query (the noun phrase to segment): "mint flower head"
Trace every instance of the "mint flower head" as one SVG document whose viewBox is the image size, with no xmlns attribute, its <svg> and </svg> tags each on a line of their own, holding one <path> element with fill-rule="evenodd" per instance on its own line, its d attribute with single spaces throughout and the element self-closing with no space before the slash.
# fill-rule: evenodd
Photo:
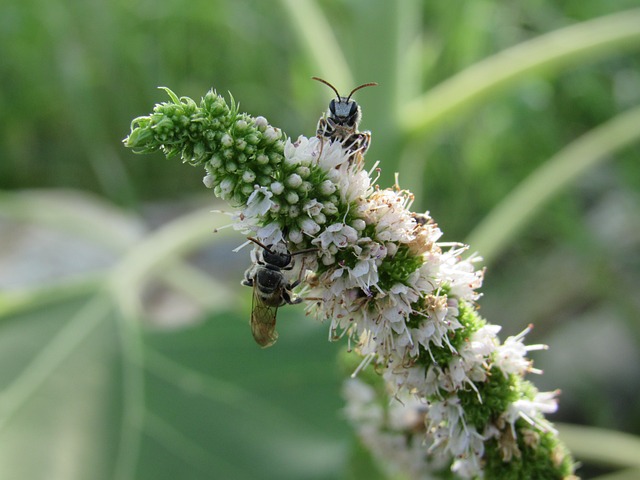
<svg viewBox="0 0 640 480">
<path fill-rule="evenodd" d="M 523 341 L 528 330 L 501 343 L 497 335 L 500 329 L 478 316 L 476 304 L 484 272 L 475 268 L 476 257 L 467 255 L 465 245 L 440 242 L 442 233 L 428 213 L 412 213 L 413 194 L 397 186 L 382 188 L 376 184 L 379 171 L 376 164 L 367 171 L 362 153 L 345 147 L 340 139 L 300 136 L 293 142 L 262 118 L 239 113 L 233 100 L 230 107 L 214 92 L 208 92 L 199 105 L 187 98 L 180 99 L 167 89 L 172 101 L 157 105 L 151 115 L 135 119 L 125 144 L 138 152 L 160 151 L 206 169 L 205 185 L 236 208 L 233 227 L 277 251 L 307 251 L 296 257 L 292 278 L 304 278 L 302 296 L 307 299 L 307 312 L 328 323 L 330 340 L 346 337 L 350 349 L 360 355 L 345 386 L 346 415 L 380 462 L 419 479 L 448 469 L 461 478 L 524 478 L 571 479 L 574 465 L 544 414 L 556 411 L 556 392 L 539 392 L 524 376 L 536 372 L 526 354 L 544 346 L 526 346 Z M 254 258 L 262 247 L 255 245 Z"/>
</svg>

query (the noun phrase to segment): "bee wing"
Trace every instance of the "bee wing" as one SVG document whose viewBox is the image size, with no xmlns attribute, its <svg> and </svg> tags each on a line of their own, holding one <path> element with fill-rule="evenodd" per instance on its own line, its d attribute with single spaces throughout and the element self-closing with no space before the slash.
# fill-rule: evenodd
<svg viewBox="0 0 640 480">
<path fill-rule="evenodd" d="M 278 338 L 278 334 L 275 330 L 276 321 L 276 317 L 278 306 L 268 305 L 259 295 L 256 287 L 254 285 L 252 310 L 250 323 L 253 336 L 255 340 L 261 347 L 265 348 L 274 344 Z"/>
</svg>

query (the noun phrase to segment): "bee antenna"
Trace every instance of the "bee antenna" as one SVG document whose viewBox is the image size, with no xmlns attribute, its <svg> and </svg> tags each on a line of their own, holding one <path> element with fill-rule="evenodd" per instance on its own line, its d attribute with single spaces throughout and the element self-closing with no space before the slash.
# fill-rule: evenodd
<svg viewBox="0 0 640 480">
<path fill-rule="evenodd" d="M 341 98 L 339 93 L 335 87 L 327 81 L 318 77 L 314 76 L 313 75 L 312 79 L 316 80 L 328 86 L 336 93 L 338 100 Z"/>
<path fill-rule="evenodd" d="M 273 251 L 268 247 L 255 238 L 251 237 L 247 237 L 248 240 L 254 243 L 255 243 L 261 247 L 265 250 L 270 253 L 273 253 Z"/>
<path fill-rule="evenodd" d="M 320 251 L 318 247 L 312 247 L 314 248 L 310 248 L 290 253 L 291 256 L 300 255 L 298 254 L 303 254 Z"/>
<path fill-rule="evenodd" d="M 360 89 L 371 86 L 375 86 L 379 85 L 375 82 L 370 82 L 361 85 L 357 87 L 352 90 L 347 98 L 347 102 L 348 102 L 353 94 L 354 93 Z"/>
</svg>

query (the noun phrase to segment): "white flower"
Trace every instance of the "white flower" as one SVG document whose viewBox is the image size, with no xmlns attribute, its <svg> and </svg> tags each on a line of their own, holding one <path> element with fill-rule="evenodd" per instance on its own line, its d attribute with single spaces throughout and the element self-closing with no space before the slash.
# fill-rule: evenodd
<svg viewBox="0 0 640 480">
<path fill-rule="evenodd" d="M 478 358 L 488 358 L 495 349 L 496 351 L 497 343 L 497 334 L 501 329 L 501 327 L 496 325 L 486 324 L 475 332 L 473 334 L 470 338 L 470 346 L 469 351 Z"/>
<path fill-rule="evenodd" d="M 348 162 L 349 158 L 349 155 L 345 153 L 340 142 L 336 141 L 332 141 L 322 140 L 322 152 L 318 160 L 318 165 L 326 171 L 330 171 Z"/>
<path fill-rule="evenodd" d="M 291 229 L 288 234 L 289 240 L 295 244 L 299 244 L 303 241 L 304 237 L 301 231 L 296 229 Z"/>
<path fill-rule="evenodd" d="M 273 245 L 280 244 L 283 240 L 283 236 L 282 231 L 279 226 L 277 222 L 273 222 L 257 230 L 256 235 L 261 242 L 266 245 Z"/>
<path fill-rule="evenodd" d="M 320 214 L 323 208 L 323 204 L 316 199 L 312 199 L 305 203 L 302 209 L 309 217 L 314 217 Z"/>
<path fill-rule="evenodd" d="M 353 244 L 358 238 L 358 232 L 353 227 L 340 223 L 336 223 L 325 228 L 325 229 L 312 243 L 319 245 L 322 250 L 327 249 L 332 244 L 336 245 L 339 248 L 343 248 L 350 244 Z"/>
<path fill-rule="evenodd" d="M 246 170 L 245 170 L 242 176 L 242 178 L 243 182 L 248 183 L 252 183 L 255 181 L 256 177 L 255 173 L 248 169 Z"/>
<path fill-rule="evenodd" d="M 264 135 L 265 139 L 269 142 L 274 142 L 280 138 L 281 137 L 281 133 L 279 129 L 276 129 L 271 126 L 269 126 L 264 130 Z"/>
<path fill-rule="evenodd" d="M 495 353 L 495 365 L 499 367 L 506 377 L 509 374 L 523 375 L 528 372 L 541 373 L 540 371 L 532 368 L 532 361 L 526 357 L 528 351 L 547 349 L 547 346 L 538 344 L 527 346 L 523 343 L 524 336 L 534 328 L 530 325 L 517 336 L 511 336 L 506 339 L 503 344 L 498 346 Z"/>
<path fill-rule="evenodd" d="M 286 141 L 284 149 L 285 159 L 285 163 L 289 165 L 298 165 L 307 166 L 312 164 L 316 159 L 318 155 L 319 139 L 315 138 L 317 137 L 307 138 L 301 135 L 294 143 L 289 139 Z"/>
<path fill-rule="evenodd" d="M 503 416 L 510 425 L 515 437 L 515 423 L 520 417 L 533 426 L 537 427 L 540 431 L 549 431 L 557 434 L 556 429 L 541 414 L 545 413 L 547 414 L 556 412 L 557 408 L 557 391 L 551 392 L 537 392 L 533 400 L 523 398 L 512 403 Z"/>
<path fill-rule="evenodd" d="M 450 287 L 450 295 L 467 301 L 472 302 L 479 298 L 479 294 L 474 291 L 482 286 L 483 271 L 476 271 L 472 263 L 479 260 L 477 256 L 464 260 L 460 258 L 461 253 L 468 247 L 465 246 L 460 249 L 454 249 L 442 254 L 442 258 L 440 266 L 440 271 L 441 279 L 447 279 Z"/>
<path fill-rule="evenodd" d="M 315 236 L 321 229 L 321 228 L 316 222 L 309 218 L 305 218 L 301 220 L 299 225 L 302 232 L 307 234 L 311 236 Z"/>
<path fill-rule="evenodd" d="M 337 182 L 340 193 L 341 200 L 346 204 L 360 200 L 367 195 L 366 194 L 371 187 L 370 178 L 367 172 L 361 171 L 356 173 L 346 172 L 346 174 L 339 173 Z"/>
<path fill-rule="evenodd" d="M 377 191 L 370 195 L 365 210 L 366 219 L 367 223 L 375 225 L 376 235 L 376 239 L 385 242 L 391 242 L 408 243 L 415 238 L 414 232 L 416 225 L 415 220 L 410 211 L 406 209 L 407 196 L 396 190 L 386 189 Z"/>
<path fill-rule="evenodd" d="M 334 183 L 330 180 L 324 180 L 320 185 L 319 189 L 321 193 L 325 195 L 329 195 L 333 194 L 336 190 L 336 187 Z"/>
<path fill-rule="evenodd" d="M 270 209 L 273 204 L 272 198 L 273 193 L 266 188 L 268 187 L 260 187 L 256 186 L 256 187 L 249 197 L 245 208 L 243 212 L 246 217 L 257 217 L 264 216 Z"/>
</svg>

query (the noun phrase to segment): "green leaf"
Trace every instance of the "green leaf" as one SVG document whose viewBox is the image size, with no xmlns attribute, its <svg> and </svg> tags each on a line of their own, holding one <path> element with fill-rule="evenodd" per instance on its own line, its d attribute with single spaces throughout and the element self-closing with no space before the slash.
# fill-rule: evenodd
<svg viewBox="0 0 640 480">
<path fill-rule="evenodd" d="M 218 312 L 199 325 L 174 332 L 143 331 L 136 340 L 135 329 L 122 328 L 127 321 L 106 296 L 98 294 L 81 301 L 67 302 L 17 315 L 0 325 L 0 372 L 3 387 L 0 422 L 0 478 L 33 479 L 173 479 L 250 478 L 309 479 L 338 478 L 346 458 L 344 438 L 347 429 L 337 413 L 341 404 L 339 393 L 340 377 L 334 362 L 336 348 L 327 343 L 325 335 L 295 308 L 280 312 L 281 340 L 269 350 L 258 349 L 251 336 L 246 315 Z M 139 342 L 140 357 L 126 353 L 132 343 Z M 132 386 L 131 379 L 141 380 Z"/>
<path fill-rule="evenodd" d="M 597 464 L 603 466 L 623 468 L 629 468 L 640 471 L 640 459 L 637 454 L 640 450 L 640 437 L 629 434 L 600 428 L 565 424 L 558 424 L 561 438 L 575 455 L 577 459 L 586 461 L 590 464 Z"/>
<path fill-rule="evenodd" d="M 399 122 L 407 135 L 419 135 L 439 126 L 444 126 L 451 117 L 480 102 L 487 97 L 534 74 L 545 72 L 555 68 L 565 68 L 578 62 L 591 61 L 624 48 L 637 48 L 640 37 L 640 9 L 633 9 L 569 26 L 522 43 L 494 55 L 471 66 L 406 104 L 399 114 Z"/>
<path fill-rule="evenodd" d="M 495 207 L 470 234 L 467 242 L 473 249 L 482 253 L 485 264 L 490 263 L 514 238 L 551 199 L 595 165 L 614 158 L 615 153 L 640 138 L 640 107 L 636 107 L 599 126 L 568 145 L 531 174 Z"/>
</svg>

